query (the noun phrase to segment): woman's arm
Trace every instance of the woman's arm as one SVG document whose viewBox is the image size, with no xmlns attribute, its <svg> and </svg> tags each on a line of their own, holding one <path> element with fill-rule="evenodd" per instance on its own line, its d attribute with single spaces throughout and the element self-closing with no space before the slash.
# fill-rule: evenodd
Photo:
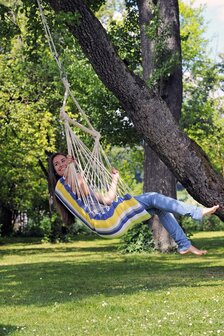
<svg viewBox="0 0 224 336">
<path fill-rule="evenodd" d="M 76 193 L 77 193 L 78 197 L 83 196 L 87 197 L 90 193 L 90 192 L 89 188 L 82 175 L 81 174 L 76 172 L 75 181 L 74 178 L 74 170 L 72 170 L 72 165 L 70 164 L 76 164 L 76 160 L 71 156 L 67 154 L 67 163 L 68 165 L 66 171 L 64 175 L 68 184 L 70 185 L 72 191 Z M 98 193 L 94 193 L 95 196 L 100 203 L 107 205 L 111 205 L 114 200 L 116 197 L 117 186 L 119 178 L 119 173 L 114 167 L 111 172 L 112 178 L 112 182 L 108 191 L 104 194 Z"/>
<path fill-rule="evenodd" d="M 79 191 L 81 196 L 84 195 L 85 197 L 89 195 L 90 191 L 89 193 L 89 188 L 85 181 L 84 180 L 81 174 L 79 173 L 77 173 L 78 190 Z"/>
<path fill-rule="evenodd" d="M 108 191 L 105 195 L 103 195 L 99 193 L 95 193 L 95 195 L 98 201 L 103 204 L 107 205 L 111 205 L 114 200 L 116 197 L 117 186 L 119 178 L 119 172 L 114 168 L 113 168 L 111 173 L 112 175 L 112 182 L 110 187 Z"/>
<path fill-rule="evenodd" d="M 76 162 L 76 161 L 72 156 L 68 155 L 67 156 L 67 163 L 68 165 L 64 175 L 68 184 L 70 185 L 72 191 L 76 193 L 77 193 L 78 197 L 82 196 L 86 196 L 85 197 L 89 194 L 89 190 L 88 186 L 83 178 L 83 176 L 78 172 L 74 171 L 74 167 L 71 166 L 72 162 L 75 166 Z M 75 173 L 75 177 L 74 175 Z"/>
</svg>

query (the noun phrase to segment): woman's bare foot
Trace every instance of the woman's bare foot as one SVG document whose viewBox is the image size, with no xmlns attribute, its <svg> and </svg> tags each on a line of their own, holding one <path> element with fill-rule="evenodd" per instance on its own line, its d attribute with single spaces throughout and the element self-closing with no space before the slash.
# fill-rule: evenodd
<svg viewBox="0 0 224 336">
<path fill-rule="evenodd" d="M 198 249 L 192 245 L 186 250 L 178 252 L 182 255 L 183 255 L 191 253 L 197 255 L 204 255 L 208 252 L 205 250 L 200 250 Z"/>
<path fill-rule="evenodd" d="M 202 212 L 202 216 L 208 216 L 216 212 L 216 211 L 219 207 L 219 205 L 215 205 L 215 206 L 208 208 L 203 208 Z"/>
</svg>

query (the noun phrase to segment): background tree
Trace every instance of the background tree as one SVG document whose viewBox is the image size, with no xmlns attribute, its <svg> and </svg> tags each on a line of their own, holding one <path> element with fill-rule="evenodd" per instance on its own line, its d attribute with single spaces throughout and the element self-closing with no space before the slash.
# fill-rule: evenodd
<svg viewBox="0 0 224 336">
<path fill-rule="evenodd" d="M 48 78 L 54 67 L 55 66 L 48 62 L 48 57 L 38 58 L 38 51 L 33 56 L 36 62 L 31 62 L 29 57 L 25 57 L 24 49 L 27 49 L 26 39 L 29 34 L 24 30 L 25 26 L 25 20 L 24 15 L 18 12 L 18 7 L 14 7 L 8 8 L 1 5 L 2 21 L 8 34 L 6 36 L 3 30 L 1 38 L 3 43 L 0 53 L 0 69 L 1 73 L 0 84 L 1 88 L 0 107 L 0 125 L 1 129 L 0 138 L 0 146 L 1 158 L 0 162 L 1 190 L 1 196 L 0 209 L 2 229 L 2 234 L 11 234 L 13 221 L 19 212 L 32 212 L 39 208 L 48 209 L 46 179 L 40 167 L 39 162 L 45 158 L 45 152 L 54 149 L 55 133 L 52 127 L 54 123 L 50 109 L 54 109 L 57 99 L 54 91 L 54 99 L 52 99 L 52 91 L 50 92 L 47 84 Z M 42 77 L 42 81 L 37 80 L 37 75 Z"/>
<path fill-rule="evenodd" d="M 137 0 L 139 11 L 139 20 L 141 35 L 143 78 L 145 81 L 154 86 L 154 88 L 167 104 L 176 121 L 178 122 L 181 114 L 182 94 L 182 79 L 181 56 L 179 17 L 178 1 L 167 2 L 162 0 L 158 1 Z M 155 191 L 176 198 L 176 180 L 171 172 L 146 142 L 144 145 L 144 191 Z M 152 223 L 153 233 L 156 239 L 157 247 L 163 251 L 172 250 L 172 242 L 170 237 L 159 221 L 157 216 L 153 216 Z"/>
<path fill-rule="evenodd" d="M 223 136 L 224 130 L 223 107 L 223 93 L 222 89 L 223 81 L 223 68 L 222 63 L 215 63 L 205 57 L 203 61 L 196 61 L 192 70 L 185 79 L 186 94 L 183 105 L 183 115 L 181 120 L 181 124 L 191 138 L 198 142 L 208 155 L 215 168 L 223 174 L 223 157 L 224 149 Z"/>
</svg>

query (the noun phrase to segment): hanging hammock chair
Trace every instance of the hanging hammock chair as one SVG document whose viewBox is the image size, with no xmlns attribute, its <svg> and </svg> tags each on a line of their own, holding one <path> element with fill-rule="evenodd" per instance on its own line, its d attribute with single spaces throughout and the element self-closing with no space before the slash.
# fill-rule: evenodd
<svg viewBox="0 0 224 336">
<path fill-rule="evenodd" d="M 130 195 L 128 188 L 120 178 L 116 189 L 116 196 L 111 205 L 103 204 L 97 200 L 96 194 L 106 195 L 110 189 L 112 184 L 112 167 L 100 143 L 100 134 L 92 126 L 87 116 L 78 103 L 72 92 L 61 63 L 41 5 L 40 0 L 37 0 L 43 24 L 51 52 L 57 63 L 63 84 L 65 88 L 64 100 L 60 112 L 60 118 L 64 125 L 68 153 L 75 161 L 70 163 L 67 169 L 67 176 L 59 179 L 56 185 L 55 192 L 56 196 L 60 201 L 74 216 L 78 218 L 92 231 L 99 235 L 107 238 L 114 237 L 119 237 L 135 224 L 148 220 L 150 215 L 138 201 Z M 65 112 L 67 99 L 69 96 L 85 122 L 87 127 L 73 119 Z M 81 139 L 80 132 L 84 132 L 92 141 L 92 145 L 87 146 Z M 85 185 L 87 185 L 89 190 L 88 194 L 84 193 L 79 183 L 80 175 Z"/>
</svg>

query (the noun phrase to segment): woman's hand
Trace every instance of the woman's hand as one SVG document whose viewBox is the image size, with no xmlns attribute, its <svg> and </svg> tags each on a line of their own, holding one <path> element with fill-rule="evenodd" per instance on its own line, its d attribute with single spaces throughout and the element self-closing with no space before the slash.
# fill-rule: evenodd
<svg viewBox="0 0 224 336">
<path fill-rule="evenodd" d="M 74 163 L 76 163 L 76 160 L 70 155 L 68 155 L 66 156 L 67 160 L 67 164 Z"/>
<path fill-rule="evenodd" d="M 119 172 L 116 168 L 112 168 L 111 172 L 112 178 L 112 182 L 113 182 L 117 183 L 119 179 L 120 175 L 119 177 Z"/>
</svg>

